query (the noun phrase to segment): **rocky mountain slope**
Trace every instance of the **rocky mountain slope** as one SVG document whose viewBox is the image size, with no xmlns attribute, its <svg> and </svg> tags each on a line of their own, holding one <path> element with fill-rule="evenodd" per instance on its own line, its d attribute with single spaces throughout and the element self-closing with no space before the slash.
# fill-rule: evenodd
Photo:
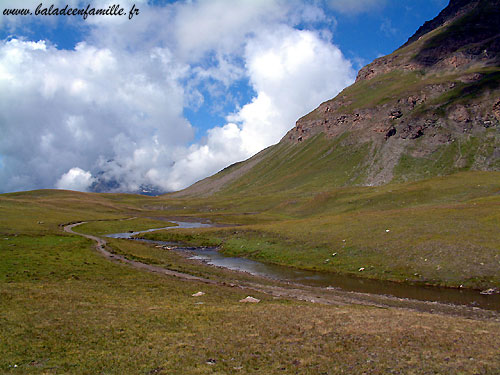
<svg viewBox="0 0 500 375">
<path fill-rule="evenodd" d="M 500 0 L 451 0 L 449 5 L 434 19 L 424 24 L 405 44 L 390 55 L 377 59 L 360 70 L 355 83 L 299 120 L 280 142 L 244 162 L 233 165 L 215 175 L 197 183 L 176 195 L 209 195 L 219 191 L 231 193 L 265 190 L 275 191 L 295 189 L 303 190 L 320 189 L 326 186 L 365 185 L 378 185 L 392 182 L 413 180 L 467 170 L 500 170 L 500 28 Z"/>
</svg>

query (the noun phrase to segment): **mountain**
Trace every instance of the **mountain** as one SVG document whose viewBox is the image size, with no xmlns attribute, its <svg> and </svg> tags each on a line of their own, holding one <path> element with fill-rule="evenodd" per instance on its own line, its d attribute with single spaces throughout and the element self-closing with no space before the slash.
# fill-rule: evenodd
<svg viewBox="0 0 500 375">
<path fill-rule="evenodd" d="M 264 150 L 246 161 L 234 164 L 213 176 L 203 180 L 180 192 L 176 196 L 205 196 L 217 193 L 252 193 L 290 191 L 312 191 L 330 187 L 354 185 L 378 185 L 394 182 L 410 181 L 468 170 L 500 170 L 500 32 L 500 0 L 451 0 L 448 6 L 434 19 L 425 23 L 406 43 L 390 55 L 379 58 L 360 70 L 354 84 L 344 90 L 336 97 L 319 105 L 315 110 L 301 118 L 279 143 Z"/>
</svg>

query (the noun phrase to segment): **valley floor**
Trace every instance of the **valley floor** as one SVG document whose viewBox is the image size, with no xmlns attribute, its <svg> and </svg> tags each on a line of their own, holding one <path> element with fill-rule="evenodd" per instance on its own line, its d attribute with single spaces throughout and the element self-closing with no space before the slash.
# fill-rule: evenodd
<svg viewBox="0 0 500 375">
<path fill-rule="evenodd" d="M 378 223 L 385 233 L 386 223 L 380 221 L 389 206 L 416 193 L 412 210 L 434 205 L 461 211 L 468 221 L 480 220 L 478 237 L 488 240 L 483 245 L 473 237 L 476 254 L 498 243 L 492 229 L 498 226 L 498 187 L 493 180 L 479 193 L 468 188 L 451 187 L 446 197 L 437 191 L 427 192 L 419 185 L 391 187 L 391 203 L 384 203 L 387 191 L 337 192 L 336 207 L 329 197 L 315 209 L 306 198 L 297 198 L 294 217 L 290 207 L 272 208 L 271 199 L 255 202 L 214 200 L 202 206 L 200 202 L 119 195 L 103 195 L 56 191 L 41 191 L 0 195 L 0 331 L 0 368 L 2 373 L 59 374 L 124 374 L 332 374 L 351 373 L 384 374 L 497 374 L 500 368 L 500 322 L 496 316 L 473 315 L 465 316 L 395 307 L 363 305 L 344 300 L 342 304 L 315 303 L 279 296 L 272 292 L 281 285 L 193 262 L 173 252 L 162 251 L 152 246 L 111 239 L 107 243 L 115 253 L 128 259 L 200 278 L 192 280 L 138 270 L 123 262 L 111 262 L 96 251 L 92 240 L 63 231 L 60 224 L 93 221 L 73 229 L 98 236 L 121 231 L 139 230 L 166 223 L 155 218 L 179 215 L 204 216 L 209 220 L 237 224 L 246 233 L 277 233 L 283 236 L 291 223 L 304 222 L 303 231 L 309 231 L 308 221 L 317 223 L 352 214 L 354 224 L 378 210 Z M 232 228 L 216 228 L 178 235 L 200 242 L 213 239 L 215 231 L 236 231 Z M 237 236 L 223 241 L 229 250 L 252 242 Z M 460 215 L 449 217 L 442 212 L 429 222 L 456 222 Z M 262 290 L 234 287 L 235 281 L 242 285 L 260 284 Z M 249 295 L 262 300 L 256 304 L 238 302 Z M 299 207 L 316 210 L 311 218 L 297 211 Z M 290 233 L 285 239 L 291 243 L 304 234 L 297 230 L 294 238 Z M 390 233 L 403 229 L 394 218 Z M 348 240 L 354 240 L 359 229 L 354 228 Z M 352 205 L 353 210 L 341 210 L 341 204 Z M 368 211 L 363 206 L 369 198 L 372 202 Z M 326 297 L 318 293 L 316 303 Z M 193 297 L 199 290 L 206 294 Z M 440 256 L 446 256 L 446 246 Z M 213 234 L 194 236 L 203 232 Z"/>
</svg>

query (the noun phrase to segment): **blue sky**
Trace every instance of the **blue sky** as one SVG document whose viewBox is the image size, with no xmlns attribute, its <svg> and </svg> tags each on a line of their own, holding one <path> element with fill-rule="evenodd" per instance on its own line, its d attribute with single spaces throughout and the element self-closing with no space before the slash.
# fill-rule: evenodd
<svg viewBox="0 0 500 375">
<path fill-rule="evenodd" d="M 89 16 L 85 21 L 79 16 L 0 16 L 0 129 L 4 135 L 0 141 L 0 192 L 58 187 L 79 190 L 87 190 L 100 181 L 121 191 L 137 191 L 146 186 L 154 186 L 165 191 L 177 190 L 211 174 L 232 163 L 241 160 L 278 141 L 294 124 L 295 120 L 352 83 L 358 69 L 378 57 L 389 53 L 404 43 L 425 21 L 434 18 L 448 3 L 444 0 L 330 0 L 304 1 L 264 0 L 148 1 L 144 0 L 104 1 L 56 0 L 42 3 L 44 8 L 65 6 L 106 8 L 119 2 L 126 12 L 134 5 L 141 11 L 135 17 Z M 33 13 L 40 1 L 0 0 L 0 12 L 12 8 L 29 8 Z"/>
</svg>

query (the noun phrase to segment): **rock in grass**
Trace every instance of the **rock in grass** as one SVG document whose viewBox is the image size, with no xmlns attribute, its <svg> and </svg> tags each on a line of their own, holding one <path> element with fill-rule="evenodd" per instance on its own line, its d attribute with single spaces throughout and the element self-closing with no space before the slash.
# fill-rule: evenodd
<svg viewBox="0 0 500 375">
<path fill-rule="evenodd" d="M 197 297 L 205 295 L 205 293 L 200 291 L 191 295 L 194 297 Z"/>
<path fill-rule="evenodd" d="M 500 292 L 498 289 L 494 288 L 491 288 L 484 290 L 479 293 L 483 295 L 488 295 L 499 294 Z"/>
<path fill-rule="evenodd" d="M 252 297 L 251 296 L 247 296 L 246 298 L 240 300 L 239 302 L 244 303 L 256 303 L 260 302 L 260 300 Z"/>
</svg>

